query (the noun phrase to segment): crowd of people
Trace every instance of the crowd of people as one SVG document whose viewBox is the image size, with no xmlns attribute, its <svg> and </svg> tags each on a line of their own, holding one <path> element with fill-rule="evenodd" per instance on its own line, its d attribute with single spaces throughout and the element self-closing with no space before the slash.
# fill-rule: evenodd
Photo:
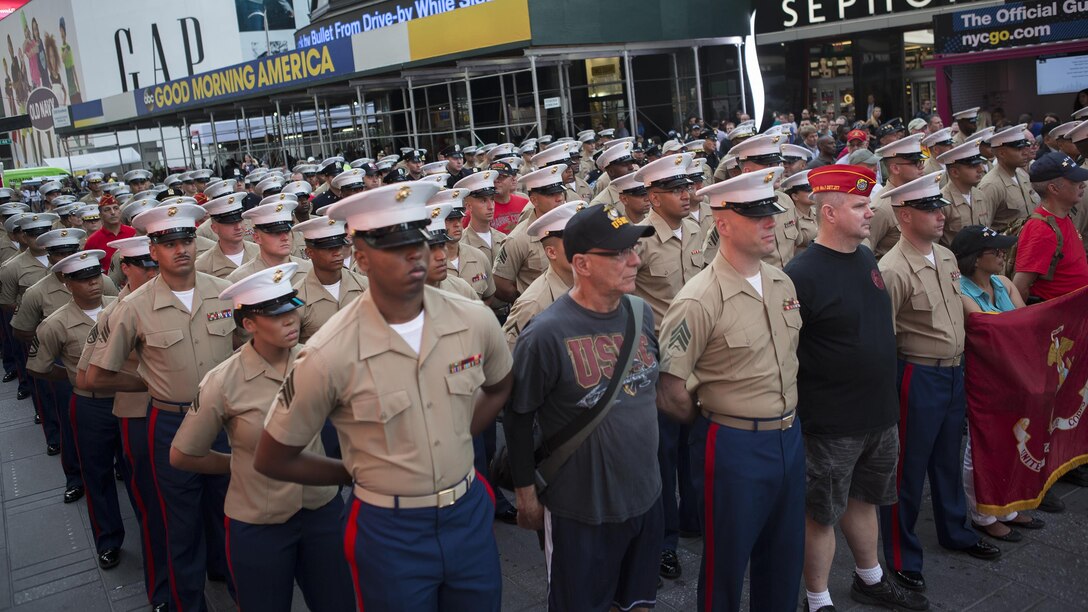
<svg viewBox="0 0 1088 612">
<path fill-rule="evenodd" d="M 828 583 L 850 579 L 853 600 L 899 610 L 927 610 L 924 551 L 936 545 L 987 561 L 1002 556 L 994 541 L 1016 541 L 1045 522 L 1031 513 L 987 515 L 974 502 L 971 442 L 961 460 L 966 409 L 963 357 L 968 314 L 1004 312 L 1088 287 L 1084 232 L 1088 107 L 1071 121 L 1044 128 L 1046 152 L 1037 153 L 1028 125 L 976 130 L 979 108 L 955 112 L 957 131 L 930 120 L 919 131 L 893 118 L 868 130 L 779 122 L 762 132 L 749 120 L 721 132 L 694 121 L 676 139 L 649 145 L 607 129 L 478 146 L 447 145 L 430 163 L 425 149 L 349 161 L 337 156 L 288 168 L 263 168 L 250 159 L 233 179 L 199 169 L 169 175 L 158 185 L 144 168 L 113 181 L 90 172 L 82 195 L 59 181 L 42 182 L 34 198 L 3 188 L 0 305 L 5 382 L 19 381 L 19 399 L 32 398 L 51 455 L 61 454 L 66 504 L 86 498 L 100 567 L 120 565 L 125 532 L 116 495 L 121 480 L 136 514 L 148 604 L 155 610 L 205 610 L 204 579 L 224 581 L 241 609 L 290 610 L 295 583 L 311 610 L 499 610 L 502 584 L 493 520 L 539 531 L 547 561 L 550 610 L 652 609 L 662 580 L 697 572 L 699 610 L 739 610 L 746 575 L 753 610 L 834 610 Z M 831 576 L 836 525 L 844 532 L 856 565 L 852 576 Z M 938 542 L 921 540 L 915 530 L 928 477 Z M 700 567 L 682 568 L 678 539 L 702 536 Z M 1061 511 L 1061 500 L 1042 496 L 1044 511 Z M 1066 478 L 1088 487 L 1088 474 L 1075 469 Z"/>
</svg>

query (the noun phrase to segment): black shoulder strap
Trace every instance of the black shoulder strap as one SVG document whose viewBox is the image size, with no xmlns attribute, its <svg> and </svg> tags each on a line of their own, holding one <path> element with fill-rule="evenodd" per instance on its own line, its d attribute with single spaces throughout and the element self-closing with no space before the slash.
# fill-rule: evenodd
<svg viewBox="0 0 1088 612">
<path fill-rule="evenodd" d="M 543 488 L 606 416 L 633 361 L 636 347 L 641 343 L 644 302 L 638 299 L 633 300 L 625 294 L 620 302 L 628 315 L 624 338 L 624 342 L 613 368 L 613 375 L 605 391 L 592 408 L 586 411 L 544 442 L 537 450 L 537 470 L 538 484 Z"/>
</svg>

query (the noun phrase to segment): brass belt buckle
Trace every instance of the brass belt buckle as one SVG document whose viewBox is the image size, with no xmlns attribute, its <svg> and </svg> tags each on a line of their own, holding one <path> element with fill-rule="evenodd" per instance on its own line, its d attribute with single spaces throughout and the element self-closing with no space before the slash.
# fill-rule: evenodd
<svg viewBox="0 0 1088 612">
<path fill-rule="evenodd" d="M 457 498 L 456 491 L 456 487 L 454 487 L 437 492 L 437 508 L 443 508 L 451 506 L 456 502 Z"/>
<path fill-rule="evenodd" d="M 796 416 L 796 412 L 795 412 L 782 419 L 782 423 L 781 428 L 782 430 L 786 430 L 792 427 L 794 420 Z"/>
</svg>

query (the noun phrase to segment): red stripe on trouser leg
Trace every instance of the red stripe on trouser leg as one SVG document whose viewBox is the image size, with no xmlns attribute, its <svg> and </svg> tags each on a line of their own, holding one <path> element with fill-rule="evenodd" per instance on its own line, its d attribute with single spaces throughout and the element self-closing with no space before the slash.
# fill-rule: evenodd
<svg viewBox="0 0 1088 612">
<path fill-rule="evenodd" d="M 148 420 L 148 441 L 150 464 L 152 472 L 152 477 L 161 509 L 164 531 L 166 536 L 167 564 L 171 593 L 178 611 L 183 612 L 180 597 L 177 592 L 176 581 L 174 573 L 173 560 L 169 545 L 169 527 L 167 519 L 167 507 L 161 491 L 155 463 L 155 431 L 157 423 L 158 410 L 152 407 Z"/>
<path fill-rule="evenodd" d="M 903 465 L 903 459 L 906 446 L 907 424 L 910 384 L 913 372 L 913 364 L 907 363 L 904 368 L 900 389 L 900 412 L 898 428 L 899 434 L 899 454 L 896 471 L 896 489 L 898 494 L 901 484 Z M 893 555 L 892 562 L 895 570 L 901 570 L 902 566 L 899 518 L 899 505 L 897 501 L 891 508 L 891 532 Z"/>
<path fill-rule="evenodd" d="M 358 532 L 357 520 L 361 502 L 353 496 L 351 503 L 351 508 L 345 530 L 344 539 L 344 554 L 350 569 L 357 603 L 358 612 L 364 612 L 364 608 L 356 557 L 355 545 Z"/>
<path fill-rule="evenodd" d="M 70 398 L 68 410 L 69 410 L 69 418 L 77 454 L 77 460 L 80 464 L 82 474 L 82 452 L 80 448 L 77 423 L 75 394 L 73 393 Z M 91 491 L 92 487 L 88 487 L 86 482 L 84 482 L 84 491 L 87 501 L 86 505 L 96 541 L 101 531 L 97 522 L 94 511 L 94 506 Z"/>
<path fill-rule="evenodd" d="M 711 422 L 708 426 L 704 462 L 704 507 L 705 519 L 704 523 L 705 595 L 704 609 L 708 612 L 712 610 L 714 579 L 714 491 L 716 444 L 716 436 L 719 425 Z"/>
<path fill-rule="evenodd" d="M 129 488 L 137 506 L 136 510 L 143 519 L 139 521 L 141 526 L 143 552 L 149 590 L 147 595 L 150 604 L 152 595 L 151 591 L 156 583 L 154 556 L 151 547 L 151 537 L 148 525 L 148 511 L 136 483 L 136 464 L 131 449 L 131 444 L 129 440 L 129 419 L 121 417 L 120 421 L 122 434 L 122 448 L 125 458 L 129 464 Z"/>
<path fill-rule="evenodd" d="M 476 469 L 476 478 L 481 481 L 484 486 L 487 493 L 491 499 L 493 507 L 496 504 L 496 495 L 491 485 L 483 475 Z"/>
</svg>

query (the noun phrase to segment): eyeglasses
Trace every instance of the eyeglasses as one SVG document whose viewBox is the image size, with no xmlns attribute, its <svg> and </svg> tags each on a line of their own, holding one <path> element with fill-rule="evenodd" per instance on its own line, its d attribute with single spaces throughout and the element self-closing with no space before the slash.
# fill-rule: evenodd
<svg viewBox="0 0 1088 612">
<path fill-rule="evenodd" d="M 980 255 L 992 255 L 1003 258 L 1007 256 L 1007 250 L 1003 249 L 996 249 L 993 248 L 989 249 L 983 249 L 980 253 Z"/>
<path fill-rule="evenodd" d="M 920 168 L 924 166 L 924 160 L 919 159 L 921 160 L 900 162 L 892 165 L 905 166 L 911 166 Z"/>
<path fill-rule="evenodd" d="M 612 258 L 629 258 L 635 251 L 635 247 L 629 247 L 618 251 L 589 251 L 585 253 L 588 255 L 594 255 Z"/>
</svg>

